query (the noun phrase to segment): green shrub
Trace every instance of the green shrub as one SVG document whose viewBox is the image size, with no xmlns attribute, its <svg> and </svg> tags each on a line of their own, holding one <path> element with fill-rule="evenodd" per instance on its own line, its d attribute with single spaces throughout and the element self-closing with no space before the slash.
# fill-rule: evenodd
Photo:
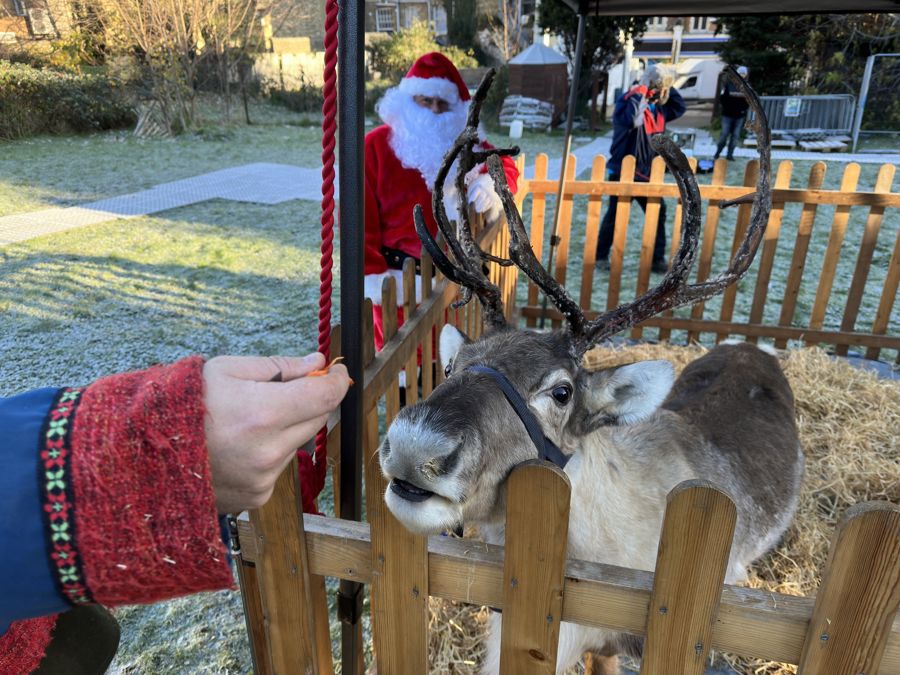
<svg viewBox="0 0 900 675">
<path fill-rule="evenodd" d="M 122 85 L 104 76 L 72 74 L 49 70 L 40 70 L 26 65 L 0 61 L 0 139 L 7 140 L 39 134 L 57 134 L 93 131 L 125 127 L 135 123 L 135 113 L 128 103 Z"/>
<path fill-rule="evenodd" d="M 79 72 L 86 67 L 103 65 L 105 58 L 103 48 L 96 33 L 76 29 L 61 39 L 51 42 L 51 51 L 48 61 L 55 68 L 66 71 Z"/>
<path fill-rule="evenodd" d="M 280 89 L 276 87 L 268 87 L 268 94 L 270 101 L 274 104 L 282 106 L 292 111 L 302 113 L 321 113 L 324 101 L 323 88 L 311 82 L 305 75 L 301 72 L 299 87 L 295 89 Z"/>
<path fill-rule="evenodd" d="M 388 80 L 375 80 L 366 82 L 365 87 L 365 113 L 369 115 L 376 115 L 375 106 L 389 88 L 396 86 L 396 83 Z"/>
<path fill-rule="evenodd" d="M 416 22 L 406 29 L 396 32 L 388 39 L 376 41 L 369 46 L 371 68 L 380 73 L 382 77 L 391 80 L 398 80 L 405 74 L 416 59 L 428 52 L 439 51 L 450 59 L 457 68 L 473 68 L 479 66 L 471 50 L 466 51 L 454 46 L 445 47 L 437 44 L 434 34 L 425 22 Z"/>
</svg>

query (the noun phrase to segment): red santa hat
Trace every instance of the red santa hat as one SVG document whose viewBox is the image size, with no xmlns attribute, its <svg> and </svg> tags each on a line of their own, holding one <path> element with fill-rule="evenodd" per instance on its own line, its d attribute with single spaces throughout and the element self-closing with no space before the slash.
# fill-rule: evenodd
<svg viewBox="0 0 900 675">
<path fill-rule="evenodd" d="M 458 71 L 451 61 L 441 53 L 432 52 L 422 56 L 415 62 L 399 85 L 399 90 L 411 96 L 417 95 L 442 98 L 452 105 L 462 101 L 468 101 L 470 97 L 468 89 Z"/>
</svg>

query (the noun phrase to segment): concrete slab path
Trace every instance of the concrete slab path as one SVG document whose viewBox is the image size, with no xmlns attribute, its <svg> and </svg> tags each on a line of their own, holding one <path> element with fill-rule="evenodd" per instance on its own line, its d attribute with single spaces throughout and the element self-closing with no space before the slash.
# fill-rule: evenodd
<svg viewBox="0 0 900 675">
<path fill-rule="evenodd" d="M 146 190 L 66 208 L 54 208 L 13 215 L 0 218 L 0 246 L 22 241 L 52 233 L 119 218 L 132 218 L 217 198 L 243 202 L 275 204 L 294 199 L 303 199 L 317 201 L 321 199 L 321 170 L 270 163 L 255 163 L 212 172 L 189 178 L 158 185 Z"/>
<path fill-rule="evenodd" d="M 612 140 L 611 136 L 603 136 L 575 149 L 572 154 L 576 156 L 577 178 L 585 178 L 589 176 L 594 156 L 601 154 L 608 155 Z M 558 180 L 561 168 L 561 157 L 548 160 L 548 180 Z M 526 166 L 525 177 L 529 179 L 534 178 L 534 163 L 532 157 L 531 162 Z M 562 139 L 559 139 L 559 147 L 558 152 L 562 154 Z"/>
</svg>

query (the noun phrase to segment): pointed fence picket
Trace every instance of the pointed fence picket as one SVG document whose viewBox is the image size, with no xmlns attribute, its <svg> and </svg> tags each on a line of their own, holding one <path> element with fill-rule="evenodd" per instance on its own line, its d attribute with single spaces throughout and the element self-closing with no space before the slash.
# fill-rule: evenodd
<svg viewBox="0 0 900 675">
<path fill-rule="evenodd" d="M 859 164 L 847 164 L 839 190 L 823 190 L 826 166 L 822 161 L 812 165 L 805 188 L 791 187 L 793 164 L 784 160 L 775 169 L 773 203 L 765 238 L 747 278 L 727 289 L 720 300 L 650 318 L 630 331 L 630 338 L 719 342 L 730 336 L 741 336 L 751 341 L 767 340 L 782 349 L 790 343 L 831 345 L 839 355 L 855 349 L 870 359 L 880 359 L 883 349 L 900 363 L 900 336 L 888 330 L 900 283 L 900 193 L 893 191 L 894 165 L 883 165 L 873 186 L 859 188 Z M 566 179 L 558 227 L 559 251 L 570 251 L 571 245 L 564 237 L 583 237 L 585 246 L 580 269 L 570 261 L 554 263 L 554 277 L 562 283 L 576 270 L 581 274 L 571 291 L 591 319 L 602 309 L 610 310 L 640 294 L 660 279 L 649 271 L 660 205 L 664 198 L 672 206 L 667 221 L 669 255 L 679 240 L 678 188 L 668 181 L 661 158 L 654 159 L 649 182 L 635 181 L 633 157 L 624 158 L 619 181 L 608 181 L 595 169 L 588 180 Z M 710 182 L 699 185 L 705 214 L 697 267 L 698 283 L 723 271 L 722 261 L 742 239 L 749 221 L 752 206 L 742 203 L 726 228 L 720 203 L 753 192 L 759 168 L 756 159 L 747 163 L 741 185 L 726 185 L 726 159 L 715 162 Z M 547 214 L 552 214 L 559 181 L 546 179 L 546 156 L 536 157 L 534 179 L 521 181 L 519 199 L 531 198 L 531 241 L 535 251 L 546 250 Z M 607 196 L 618 199 L 609 272 L 598 272 L 594 267 L 599 214 L 608 207 Z M 526 325 L 536 327 L 542 314 L 559 326 L 560 314 L 552 306 L 545 309 L 537 289 L 530 283 L 526 302 L 518 310 Z M 857 260 L 842 308 L 835 306 L 836 271 L 849 259 Z M 638 242 L 627 231 L 634 223 L 632 198 L 648 201 Z M 880 239 L 882 251 L 893 250 L 879 271 L 882 285 L 872 280 L 873 256 Z M 634 293 L 624 288 L 623 270 L 631 260 L 638 261 Z M 848 219 L 857 212 L 866 212 L 865 228 L 848 239 Z M 825 207 L 834 208 L 829 231 L 822 219 Z M 782 271 L 776 280 L 775 263 L 783 258 Z M 811 243 L 821 237 L 824 245 L 811 248 Z M 575 223 L 576 213 L 585 225 Z"/>
<path fill-rule="evenodd" d="M 297 576 L 318 575 L 339 577 L 372 585 L 373 601 L 373 631 L 378 673 L 428 672 L 422 645 L 428 634 L 421 606 L 429 595 L 503 610 L 501 671 L 525 674 L 553 673 L 559 620 L 646 636 L 643 675 L 701 672 L 709 649 L 803 665 L 800 673 L 811 675 L 856 675 L 862 673 L 900 674 L 900 622 L 897 618 L 900 508 L 876 501 L 850 509 L 840 524 L 818 599 L 722 585 L 734 523 L 734 506 L 725 495 L 710 485 L 688 480 L 670 493 L 655 574 L 564 558 L 569 483 L 558 469 L 535 462 L 516 471 L 510 482 L 506 552 L 498 546 L 440 536 L 423 539 L 403 533 L 412 543 L 411 561 L 379 560 L 384 550 L 382 524 L 357 523 L 307 514 L 303 519 L 309 566 Z M 257 563 L 264 552 L 255 549 L 252 524 L 242 520 L 241 537 L 251 542 L 242 553 L 246 560 Z M 313 672 L 314 663 L 301 651 L 302 660 L 275 673 Z"/>
</svg>

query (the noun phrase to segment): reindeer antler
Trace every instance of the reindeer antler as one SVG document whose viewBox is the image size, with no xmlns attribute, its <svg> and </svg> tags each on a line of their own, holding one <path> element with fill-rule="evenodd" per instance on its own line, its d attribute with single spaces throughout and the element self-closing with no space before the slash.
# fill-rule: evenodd
<svg viewBox="0 0 900 675">
<path fill-rule="evenodd" d="M 427 228 L 421 204 L 414 207 L 414 220 L 416 232 L 437 268 L 449 279 L 463 287 L 463 296 L 452 306 L 457 307 L 467 304 L 475 293 L 484 307 L 484 318 L 493 328 L 507 327 L 503 309 L 500 289 L 488 279 L 482 269 L 483 261 L 488 260 L 505 266 L 512 265 L 512 261 L 493 256 L 480 249 L 473 236 L 467 210 L 465 177 L 468 172 L 478 164 L 494 157 L 518 154 L 518 147 L 475 151 L 474 147 L 479 141 L 478 127 L 481 108 L 496 72 L 491 68 L 481 81 L 469 109 L 466 126 L 445 156 L 435 179 L 432 197 L 432 209 L 439 229 L 446 241 L 456 264 L 443 252 Z M 443 202 L 444 185 L 452 166 L 458 157 L 456 182 L 459 218 L 458 228 L 452 227 Z"/>
<path fill-rule="evenodd" d="M 770 172 L 770 134 L 766 118 L 756 94 L 730 65 L 725 71 L 747 97 L 754 112 L 760 160 L 759 177 L 746 237 L 725 272 L 711 280 L 693 285 L 686 283 L 697 252 L 701 219 L 701 197 L 694 175 L 683 153 L 667 136 L 659 135 L 650 140 L 654 148 L 662 157 L 678 184 L 682 205 L 682 239 L 670 269 L 658 286 L 631 302 L 587 321 L 581 308 L 560 283 L 541 266 L 532 249 L 520 215 L 507 186 L 499 160 L 492 157 L 488 159 L 489 170 L 504 207 L 510 232 L 510 256 L 516 264 L 548 297 L 565 317 L 573 337 L 573 351 L 579 358 L 594 344 L 665 310 L 702 301 L 721 293 L 726 287 L 741 278 L 752 262 L 767 224 L 771 205 Z"/>
</svg>

